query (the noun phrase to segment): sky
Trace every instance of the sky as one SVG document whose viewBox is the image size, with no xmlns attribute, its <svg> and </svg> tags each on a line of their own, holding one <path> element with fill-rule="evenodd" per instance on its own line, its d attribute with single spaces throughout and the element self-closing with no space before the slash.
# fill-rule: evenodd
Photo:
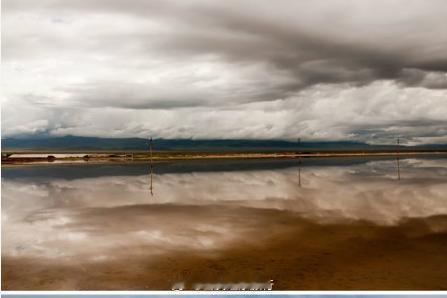
<svg viewBox="0 0 447 298">
<path fill-rule="evenodd" d="M 447 143 L 447 0 L 321 0 L 305 1 L 283 0 L 208 1 L 190 0 L 100 0 L 78 1 L 48 0 L 2 0 L 2 137 L 41 135 L 65 136 L 136 137 L 214 139 L 352 140 L 373 143 L 394 143 L 397 136 L 406 144 Z"/>
</svg>

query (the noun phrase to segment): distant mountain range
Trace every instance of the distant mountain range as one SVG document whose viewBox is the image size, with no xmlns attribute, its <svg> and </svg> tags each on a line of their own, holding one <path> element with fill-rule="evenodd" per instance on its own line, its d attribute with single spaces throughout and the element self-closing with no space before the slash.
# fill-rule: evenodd
<svg viewBox="0 0 447 298">
<path fill-rule="evenodd" d="M 398 146 L 392 145 L 371 145 L 359 142 L 345 141 L 311 142 L 303 142 L 299 143 L 295 142 L 280 140 L 220 140 L 216 139 L 210 140 L 170 139 L 154 139 L 153 144 L 154 150 L 185 151 L 272 151 L 276 150 L 289 151 L 353 151 L 372 150 L 376 151 L 385 150 L 396 150 Z M 55 150 L 59 151 L 68 150 L 148 150 L 148 140 L 140 138 L 107 138 L 91 137 L 65 136 L 63 137 L 18 138 L 6 138 L 1 140 L 2 150 Z M 426 145 L 407 147 L 409 146 L 399 146 L 400 150 L 447 150 L 447 144 L 435 144 L 431 145 Z"/>
</svg>

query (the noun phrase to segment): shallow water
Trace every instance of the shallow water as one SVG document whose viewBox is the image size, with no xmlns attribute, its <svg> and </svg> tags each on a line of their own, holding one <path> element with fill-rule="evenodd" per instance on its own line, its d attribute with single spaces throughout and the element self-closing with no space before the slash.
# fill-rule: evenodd
<svg viewBox="0 0 447 298">
<path fill-rule="evenodd" d="M 212 278 L 236 279 L 245 274 L 246 278 L 261 282 L 279 277 L 277 264 L 264 264 L 261 269 L 249 262 L 243 273 L 236 263 L 219 270 L 214 261 L 224 262 L 234 257 L 234 250 L 263 250 L 273 243 L 285 243 L 275 247 L 276 253 L 258 251 L 260 259 L 265 254 L 277 262 L 307 264 L 307 257 L 324 249 L 325 253 L 336 254 L 337 247 L 341 242 L 361 238 L 376 244 L 391 231 L 399 231 L 397 238 L 402 237 L 412 245 L 418 245 L 434 235 L 439 238 L 424 246 L 441 254 L 446 253 L 447 215 L 447 158 L 368 159 L 346 158 L 323 159 L 226 161 L 198 161 L 155 164 L 152 175 L 148 164 L 64 166 L 60 165 L 2 168 L 2 247 L 3 269 L 9 273 L 2 277 L 4 286 L 11 289 L 125 289 L 143 288 L 160 289 L 183 280 L 221 282 Z M 434 271 L 427 266 L 429 281 L 419 284 L 419 288 L 443 288 L 442 277 L 445 272 Z M 100 277 L 90 272 L 90 279 L 97 282 L 93 285 L 80 276 L 79 266 L 89 268 L 103 268 Z M 283 288 L 298 289 L 303 278 L 292 275 L 283 278 Z M 388 288 L 412 288 L 412 280 L 399 284 L 398 275 L 389 282 Z M 195 261 L 179 269 L 173 259 L 180 255 L 189 260 L 193 257 Z M 281 250 L 288 251 L 296 246 L 304 251 L 299 262 L 293 252 L 283 257 Z M 395 246 L 379 251 L 385 256 L 396 253 Z M 340 238 L 331 240 L 324 229 L 329 229 Z M 366 274 L 372 288 L 382 285 Z M 353 287 L 352 281 L 345 281 L 339 288 L 346 289 Z M 120 275 L 126 275 L 129 281 L 111 282 Z M 368 288 L 368 281 L 363 279 L 358 288 Z M 321 266 L 333 264 L 333 259 L 322 261 Z M 401 266 L 404 272 L 409 260 L 403 259 Z M 357 253 L 367 256 L 366 246 Z M 24 274 L 24 267 L 34 273 L 30 275 Z M 61 276 L 61 268 L 54 268 L 54 264 L 64 265 Z M 445 260 L 440 254 L 433 262 Z M 317 283 L 312 289 L 325 288 Z M 211 270 L 213 274 L 205 274 L 206 270 Z M 129 277 L 130 272 L 139 276 Z M 316 279 L 324 280 L 324 274 Z"/>
</svg>

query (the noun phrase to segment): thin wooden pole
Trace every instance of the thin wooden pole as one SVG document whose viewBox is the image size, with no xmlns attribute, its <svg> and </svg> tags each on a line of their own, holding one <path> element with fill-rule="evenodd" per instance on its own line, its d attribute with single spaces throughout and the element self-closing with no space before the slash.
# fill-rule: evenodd
<svg viewBox="0 0 447 298">
<path fill-rule="evenodd" d="M 152 149 L 152 139 L 151 137 L 149 142 L 150 156 L 150 161 L 151 167 L 153 162 Z"/>
</svg>

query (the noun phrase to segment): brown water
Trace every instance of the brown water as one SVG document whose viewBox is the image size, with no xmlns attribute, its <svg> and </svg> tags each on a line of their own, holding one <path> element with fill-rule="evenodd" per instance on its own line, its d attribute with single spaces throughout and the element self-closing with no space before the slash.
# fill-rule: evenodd
<svg viewBox="0 0 447 298">
<path fill-rule="evenodd" d="M 271 161 L 217 161 L 164 163 L 156 164 L 152 176 L 147 164 L 120 165 L 44 166 L 2 168 L 2 283 L 4 289 L 24 290 L 44 289 L 65 290 L 88 289 L 169 289 L 174 283 L 263 282 L 275 279 L 275 289 L 305 289 L 447 289 L 447 256 L 447 158 L 401 159 L 398 164 L 396 159 L 373 159 L 333 158 Z"/>
</svg>

